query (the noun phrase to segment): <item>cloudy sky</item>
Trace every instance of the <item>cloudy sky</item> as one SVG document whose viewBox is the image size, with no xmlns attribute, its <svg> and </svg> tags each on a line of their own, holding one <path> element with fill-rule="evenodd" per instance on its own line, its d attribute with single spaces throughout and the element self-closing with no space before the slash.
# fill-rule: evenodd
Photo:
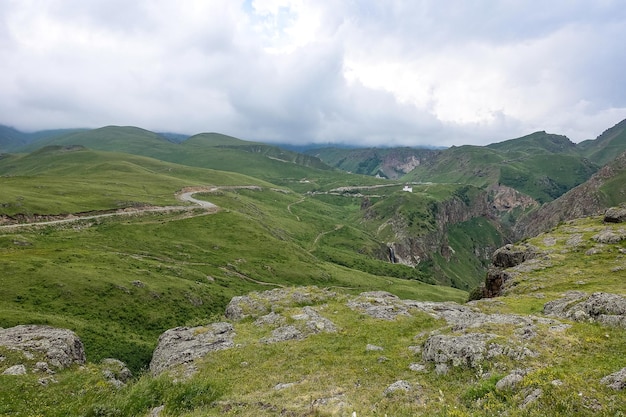
<svg viewBox="0 0 626 417">
<path fill-rule="evenodd" d="M 133 125 L 156 131 L 191 133 L 215 131 L 250 140 L 287 143 L 350 143 L 360 145 L 421 145 L 486 144 L 543 130 L 566 135 L 575 142 L 595 137 L 626 117 L 626 2 L 622 0 L 250 0 L 0 0 L 0 122 L 27 131 L 67 127 L 98 127 L 106 125 Z"/>
</svg>

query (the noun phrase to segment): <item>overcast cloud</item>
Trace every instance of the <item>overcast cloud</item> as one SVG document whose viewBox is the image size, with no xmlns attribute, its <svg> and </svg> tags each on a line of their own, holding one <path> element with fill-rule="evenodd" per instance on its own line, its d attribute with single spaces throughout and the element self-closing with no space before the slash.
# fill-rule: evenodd
<svg viewBox="0 0 626 417">
<path fill-rule="evenodd" d="M 27 131 L 55 128 L 133 125 L 156 131 L 194 133 L 214 131 L 252 140 L 287 143 L 352 143 L 360 146 L 486 144 L 543 130 L 566 135 L 574 141 L 593 138 L 626 117 L 626 8 L 623 0 L 553 0 L 541 2 L 524 0 L 245 0 L 171 1 L 167 0 L 0 0 L 0 122 Z"/>
</svg>

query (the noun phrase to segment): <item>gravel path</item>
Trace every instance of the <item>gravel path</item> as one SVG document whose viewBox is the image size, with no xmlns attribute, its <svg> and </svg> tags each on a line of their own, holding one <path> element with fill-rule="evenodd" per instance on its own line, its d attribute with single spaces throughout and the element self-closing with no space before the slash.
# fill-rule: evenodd
<svg viewBox="0 0 626 417">
<path fill-rule="evenodd" d="M 215 210 L 220 207 L 210 202 L 194 198 L 193 195 L 200 192 L 213 192 L 221 187 L 197 187 L 190 191 L 183 190 L 183 192 L 176 195 L 179 200 L 195 204 L 195 206 L 173 206 L 155 207 L 131 208 L 121 209 L 115 212 L 82 216 L 70 214 L 66 218 L 40 222 L 34 222 L 4 225 L 0 226 L 0 229 L 5 229 L 18 228 L 30 226 L 51 225 L 67 223 L 83 220 L 89 220 L 109 217 L 134 215 L 148 213 L 154 213 L 176 211 L 188 211 L 196 209 L 199 207 L 209 210 Z"/>
</svg>

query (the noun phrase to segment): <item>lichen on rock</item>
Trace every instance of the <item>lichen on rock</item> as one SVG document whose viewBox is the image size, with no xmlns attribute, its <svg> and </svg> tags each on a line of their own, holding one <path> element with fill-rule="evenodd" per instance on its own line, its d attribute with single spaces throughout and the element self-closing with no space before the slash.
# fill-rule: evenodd
<svg viewBox="0 0 626 417">
<path fill-rule="evenodd" d="M 228 349 L 234 347 L 233 339 L 235 335 L 234 327 L 229 323 L 219 322 L 207 326 L 191 327 L 179 327 L 168 330 L 159 337 L 158 345 L 153 354 L 152 360 L 150 364 L 150 369 L 153 375 L 157 375 L 175 366 L 191 362 L 196 359 L 200 358 L 213 351 Z"/>
<path fill-rule="evenodd" d="M 4 329 L 0 329 L 0 346 L 21 351 L 26 355 L 31 355 L 35 353 L 43 354 L 49 363 L 55 367 L 61 369 L 68 367 L 74 364 L 84 364 L 86 359 L 83 344 L 76 334 L 71 330 L 39 325 L 21 325 Z"/>
</svg>

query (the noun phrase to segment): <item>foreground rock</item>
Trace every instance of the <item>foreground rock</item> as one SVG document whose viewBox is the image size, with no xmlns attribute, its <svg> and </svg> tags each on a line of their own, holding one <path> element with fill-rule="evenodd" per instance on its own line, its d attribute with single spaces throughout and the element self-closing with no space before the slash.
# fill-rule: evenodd
<svg viewBox="0 0 626 417">
<path fill-rule="evenodd" d="M 102 360 L 102 373 L 106 380 L 111 384 L 117 388 L 124 386 L 132 377 L 132 373 L 127 367 L 125 363 L 116 359 L 112 358 L 107 358 Z"/>
<path fill-rule="evenodd" d="M 596 322 L 607 325 L 626 328 L 626 298 L 620 295 L 600 292 L 589 295 L 583 292 L 573 291 L 569 291 L 563 298 L 548 302 L 544 306 L 544 313 L 551 316 L 564 318 L 581 322 Z"/>
<path fill-rule="evenodd" d="M 521 360 L 527 357 L 534 357 L 537 355 L 526 347 L 518 346 L 508 346 L 497 343 L 491 341 L 499 336 L 488 333 L 470 333 L 458 336 L 450 335 L 434 335 L 428 338 L 423 347 L 422 354 L 422 360 L 429 362 L 433 362 L 437 364 L 450 364 L 453 366 L 464 366 L 474 368 L 478 367 L 484 360 L 493 358 L 499 356 L 507 356 L 515 360 Z"/>
<path fill-rule="evenodd" d="M 282 288 L 261 292 L 254 292 L 244 296 L 237 296 L 232 299 L 226 308 L 225 314 L 228 319 L 238 321 L 248 317 L 257 318 L 266 315 L 275 310 L 281 307 L 287 307 L 299 305 L 309 305 L 320 304 L 327 300 L 335 297 L 337 293 L 315 287 L 298 287 L 294 288 Z"/>
<path fill-rule="evenodd" d="M 190 328 L 188 327 L 180 327 L 168 330 L 159 337 L 158 345 L 153 354 L 152 360 L 150 364 L 150 369 L 153 375 L 157 375 L 175 366 L 188 363 L 204 356 L 210 352 L 232 348 L 234 344 L 233 340 L 235 333 L 233 326 L 229 323 L 215 323 L 210 325 Z"/>
<path fill-rule="evenodd" d="M 606 210 L 604 217 L 604 221 L 611 223 L 621 223 L 626 222 L 626 207 L 613 207 Z"/>
<path fill-rule="evenodd" d="M 536 247 L 527 244 L 519 245 L 508 244 L 495 251 L 492 257 L 492 265 L 488 270 L 481 296 L 487 298 L 492 298 L 503 294 L 514 278 L 514 274 L 506 269 L 519 266 L 538 257 L 540 252 Z"/>
<path fill-rule="evenodd" d="M 620 370 L 601 379 L 600 382 L 605 385 L 613 389 L 617 390 L 621 390 L 626 388 L 626 367 Z"/>
<path fill-rule="evenodd" d="M 27 372 L 25 365 L 19 364 L 10 367 L 3 372 L 2 375 L 25 375 Z"/>
<path fill-rule="evenodd" d="M 476 367 L 483 361 L 499 356 L 505 356 L 514 360 L 521 360 L 536 355 L 522 344 L 536 335 L 536 326 L 540 324 L 552 326 L 561 324 L 556 320 L 537 317 L 508 314 L 485 314 L 474 305 L 463 305 L 453 302 L 424 302 L 412 300 L 405 300 L 385 291 L 364 292 L 357 296 L 339 296 L 332 292 L 314 287 L 303 287 L 259 292 L 233 298 L 226 309 L 226 316 L 236 322 L 246 318 L 256 319 L 253 324 L 266 334 L 250 343 L 270 344 L 301 340 L 318 333 L 334 333 L 338 331 L 337 326 L 324 315 L 328 307 L 327 301 L 344 301 L 350 309 L 376 319 L 390 321 L 403 317 L 412 317 L 423 314 L 445 321 L 452 332 L 465 333 L 460 335 L 431 334 L 422 346 L 410 346 L 411 351 L 422 354 L 422 361 L 434 363 L 441 369 L 449 365 Z M 233 339 L 235 332 L 233 325 L 228 323 L 216 323 L 205 327 L 171 329 L 162 334 L 150 365 L 151 372 L 155 375 L 181 364 L 191 364 L 195 360 L 215 351 L 234 347 Z M 495 334 L 468 330 L 493 325 L 514 326 L 514 339 L 506 340 Z M 365 347 L 367 351 L 380 351 L 382 347 L 369 344 Z M 425 370 L 425 365 L 417 364 L 420 370 Z M 381 356 L 380 363 L 388 359 Z"/>
<path fill-rule="evenodd" d="M 526 261 L 535 258 L 538 253 L 538 249 L 530 245 L 518 245 L 508 244 L 495 251 L 492 257 L 492 263 L 495 267 L 502 268 L 508 268 L 516 266 Z"/>
<path fill-rule="evenodd" d="M 49 363 L 55 367 L 61 369 L 68 367 L 74 364 L 84 364 L 86 359 L 82 342 L 75 333 L 69 330 L 37 325 L 21 325 L 15 327 L 4 329 L 0 329 L 0 345 L 14 350 L 22 351 L 26 355 L 43 354 Z"/>
<path fill-rule="evenodd" d="M 426 313 L 435 318 L 444 320 L 456 331 L 471 328 L 476 328 L 490 324 L 503 324 L 528 327 L 538 323 L 545 324 L 557 324 L 557 321 L 533 316 L 524 316 L 512 314 L 484 314 L 478 309 L 468 305 L 463 305 L 453 302 L 424 302 L 412 300 L 403 300 L 393 294 L 382 291 L 363 293 L 356 297 L 352 298 L 347 302 L 347 306 L 356 311 L 361 312 L 374 318 L 386 320 L 393 320 L 401 316 L 409 317 L 421 313 Z"/>
</svg>

